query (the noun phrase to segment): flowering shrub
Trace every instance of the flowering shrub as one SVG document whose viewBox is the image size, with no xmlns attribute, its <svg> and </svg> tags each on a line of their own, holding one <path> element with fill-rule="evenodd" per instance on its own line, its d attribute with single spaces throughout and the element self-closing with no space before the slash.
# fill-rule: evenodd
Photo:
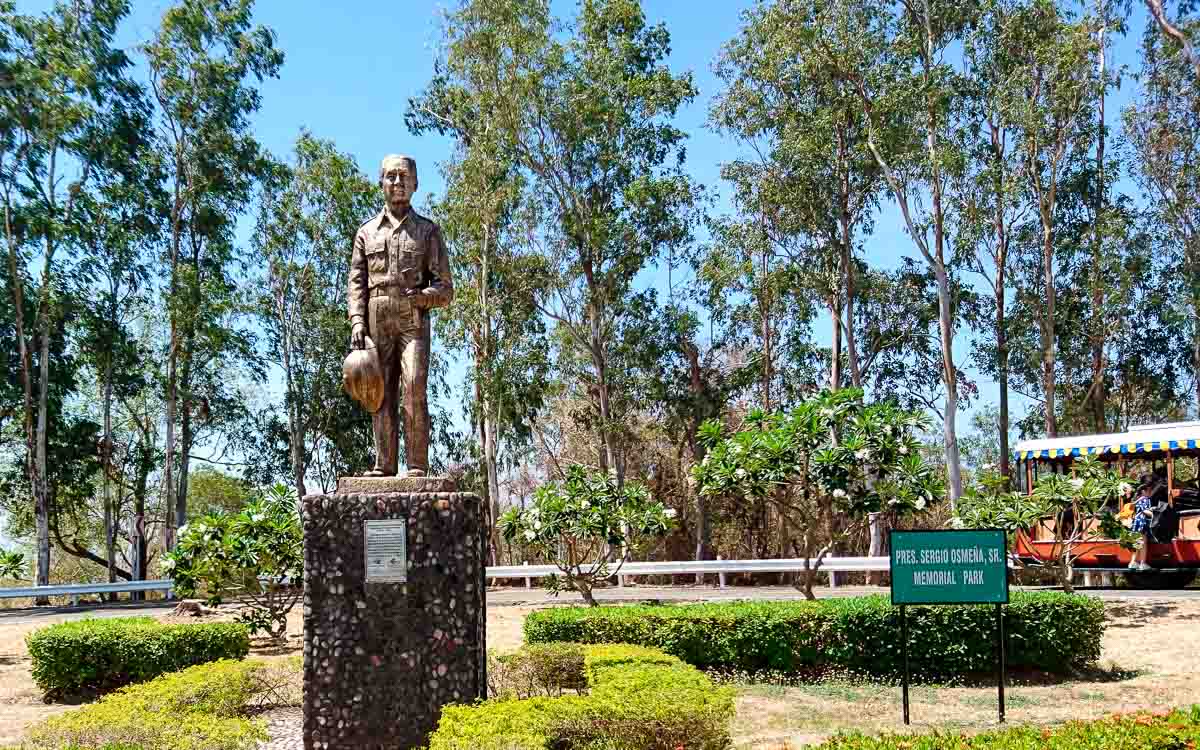
<svg viewBox="0 0 1200 750">
<path fill-rule="evenodd" d="M 1035 526 L 1045 520 L 1055 542 L 1051 564 L 1060 583 L 1067 592 L 1072 591 L 1073 565 L 1078 557 L 1081 543 L 1101 538 L 1115 539 L 1127 548 L 1133 548 L 1138 537 L 1120 524 L 1112 510 L 1129 487 L 1122 477 L 1093 456 L 1085 456 L 1074 463 L 1072 475 L 1048 474 L 1040 477 L 1031 495 L 1008 491 L 1006 480 L 988 466 L 982 471 L 977 486 L 969 489 L 960 500 L 951 525 L 960 528 L 1002 528 L 1015 532 L 1030 533 Z"/>
<path fill-rule="evenodd" d="M 736 512 L 749 502 L 771 503 L 795 534 L 790 540 L 795 556 L 812 562 L 801 583 L 807 597 L 812 598 L 812 581 L 824 557 L 840 542 L 851 537 L 865 525 L 870 514 L 884 511 L 896 517 L 922 508 L 942 496 L 943 488 L 933 467 L 920 455 L 914 432 L 924 428 L 923 416 L 886 404 L 864 404 L 861 388 L 822 393 L 788 413 L 768 414 L 752 411 L 741 430 L 727 435 L 721 423 L 712 420 L 703 425 L 699 436 L 709 449 L 705 459 L 692 470 L 701 494 L 725 501 L 727 512 Z"/>
<path fill-rule="evenodd" d="M 215 606 L 231 595 L 245 595 L 245 606 L 239 617 L 254 632 L 265 631 L 277 639 L 285 636 L 287 615 L 303 593 L 299 584 L 303 567 L 302 533 L 294 492 L 282 485 L 276 485 L 234 515 L 219 513 L 210 514 L 180 528 L 176 549 L 164 557 L 163 570 L 173 578 L 175 590 L 185 598 L 203 593 L 208 604 Z"/>
<path fill-rule="evenodd" d="M 610 565 L 610 553 L 632 546 L 642 537 L 664 535 L 670 528 L 675 511 L 652 499 L 644 484 L 629 482 L 619 487 L 614 477 L 576 465 L 569 468 L 563 481 L 544 484 L 535 491 L 531 506 L 524 510 L 512 508 L 501 517 L 499 525 L 507 541 L 519 540 L 533 547 L 540 555 L 553 560 L 563 575 L 545 577 L 544 584 L 549 591 L 576 590 L 591 606 L 596 604 L 592 592 L 597 582 L 618 573 L 624 560 L 618 559 L 614 567 Z"/>
</svg>

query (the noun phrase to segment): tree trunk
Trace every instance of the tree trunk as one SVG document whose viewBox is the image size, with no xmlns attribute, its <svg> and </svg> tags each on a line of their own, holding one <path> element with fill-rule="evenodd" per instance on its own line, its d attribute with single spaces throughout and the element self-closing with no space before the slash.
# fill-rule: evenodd
<svg viewBox="0 0 1200 750">
<path fill-rule="evenodd" d="M 165 450 L 163 471 L 165 519 L 163 531 L 163 547 L 168 550 L 173 550 L 175 545 L 174 520 L 175 496 L 175 477 L 174 473 L 175 455 L 175 431 L 178 395 L 177 369 L 178 353 L 178 332 L 176 322 L 172 313 L 167 369 L 165 416 Z"/>
<path fill-rule="evenodd" d="M 1106 432 L 1107 423 L 1105 406 L 1106 400 L 1104 377 L 1104 350 L 1106 342 L 1106 322 L 1103 310 L 1105 294 L 1102 271 L 1102 242 L 1106 192 L 1104 159 L 1105 155 L 1106 126 L 1105 103 L 1106 99 L 1104 30 L 1103 0 L 1099 0 L 1102 25 L 1099 31 L 1098 60 L 1098 73 L 1101 85 L 1098 106 L 1097 160 L 1097 179 L 1096 204 L 1094 209 L 1092 267 L 1092 292 L 1091 299 L 1093 324 L 1091 328 L 1091 383 L 1088 391 L 1089 411 L 1091 415 L 1093 433 L 1100 434 Z"/>
<path fill-rule="evenodd" d="M 840 388 L 842 378 L 840 365 L 842 344 L 841 339 L 842 328 L 841 321 L 842 307 L 836 292 L 830 299 L 830 307 L 832 322 L 832 337 L 830 371 L 829 389 L 834 392 Z"/>
<path fill-rule="evenodd" d="M 597 386 L 601 427 L 602 449 L 601 470 L 607 472 L 611 469 L 616 471 L 618 484 L 623 484 L 623 472 L 618 464 L 612 431 L 612 421 L 606 355 L 601 327 L 600 312 L 592 305 L 589 310 L 590 324 L 590 350 L 597 375 Z"/>
<path fill-rule="evenodd" d="M 49 527 L 50 495 L 47 454 L 48 446 L 48 397 L 49 383 L 50 315 L 49 306 L 50 262 L 48 256 L 44 269 L 42 283 L 42 301 L 39 312 L 40 339 L 39 344 L 39 373 L 35 461 L 36 465 L 35 507 L 37 546 L 37 586 L 49 585 L 50 555 L 50 531 Z M 34 604 L 50 604 L 47 597 L 39 597 Z"/>
<path fill-rule="evenodd" d="M 1003 476 L 1011 480 L 1010 449 L 1009 442 L 1009 346 L 1006 329 L 1006 315 L 1003 280 L 1004 274 L 1002 269 L 997 275 L 1000 282 L 996 296 L 996 329 L 999 396 L 999 415 L 1000 471 Z"/>
<path fill-rule="evenodd" d="M 187 523 L 187 500 L 190 465 L 190 453 L 193 446 L 194 436 L 192 421 L 192 402 L 186 395 L 182 401 L 179 455 L 179 475 L 174 510 L 174 527 L 176 531 Z"/>
<path fill-rule="evenodd" d="M 943 376 L 946 389 L 943 431 L 945 453 L 947 460 L 947 465 L 951 510 L 955 510 L 957 499 L 962 495 L 962 485 L 960 457 L 956 433 L 957 391 L 957 374 L 953 359 L 953 326 L 948 275 L 944 266 L 939 263 L 935 270 L 938 291 L 939 327 L 941 341 Z"/>
<path fill-rule="evenodd" d="M 1053 248 L 1053 226 L 1049 223 L 1052 219 L 1047 210 L 1043 210 L 1042 245 L 1042 255 L 1044 294 L 1044 309 L 1041 323 L 1042 349 L 1042 372 L 1044 397 L 1046 437 L 1051 438 L 1057 437 L 1055 352 L 1055 300 L 1056 296 Z"/>
<path fill-rule="evenodd" d="M 883 556 L 884 546 L 883 522 L 884 514 L 880 512 L 868 513 L 869 545 L 869 556 L 874 557 Z M 882 571 L 870 571 L 867 576 L 867 584 L 872 585 L 880 585 L 882 581 Z"/>
<path fill-rule="evenodd" d="M 103 434 L 102 451 L 104 479 L 105 553 L 107 562 L 108 578 L 109 583 L 116 581 L 116 544 L 117 522 L 111 491 L 111 458 L 113 448 L 111 418 L 113 364 L 111 353 L 106 358 L 103 389 Z M 111 324 L 115 315 L 110 317 Z"/>
<path fill-rule="evenodd" d="M 853 261 L 853 236 L 851 230 L 851 218 L 849 210 L 849 190 L 848 167 L 843 167 L 842 173 L 839 220 L 841 237 L 840 257 L 841 275 L 845 296 L 846 347 L 851 383 L 854 388 L 860 388 L 862 384 L 862 375 L 860 369 L 854 328 L 855 322 L 856 282 Z M 847 158 L 841 145 L 845 141 L 839 133 L 839 159 Z"/>
<path fill-rule="evenodd" d="M 489 533 L 493 549 L 492 553 L 494 564 L 499 564 L 499 539 L 497 521 L 500 515 L 500 505 L 497 457 L 498 417 L 494 414 L 489 413 L 492 408 L 491 403 L 482 403 L 482 407 L 485 411 L 481 433 L 484 442 L 483 451 L 487 481 L 488 500 L 491 518 Z"/>
</svg>

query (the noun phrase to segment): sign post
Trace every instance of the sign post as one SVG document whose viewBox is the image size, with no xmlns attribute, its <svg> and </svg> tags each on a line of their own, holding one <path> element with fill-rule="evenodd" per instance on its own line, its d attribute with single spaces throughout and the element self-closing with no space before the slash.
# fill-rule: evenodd
<svg viewBox="0 0 1200 750">
<path fill-rule="evenodd" d="M 1009 602 L 1006 531 L 999 529 L 955 530 L 890 531 L 891 562 L 891 596 L 893 605 L 899 606 L 901 630 L 903 669 L 902 697 L 904 723 L 909 725 L 909 684 L 908 631 L 906 605 L 994 604 L 996 612 L 998 697 L 1000 723 L 1005 721 L 1004 687 L 1006 668 L 1006 654 L 1002 606 Z"/>
</svg>

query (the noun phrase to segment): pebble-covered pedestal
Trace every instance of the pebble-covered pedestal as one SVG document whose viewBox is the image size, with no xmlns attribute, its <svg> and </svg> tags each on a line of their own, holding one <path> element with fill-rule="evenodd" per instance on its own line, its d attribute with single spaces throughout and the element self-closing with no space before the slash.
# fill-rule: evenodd
<svg viewBox="0 0 1200 750">
<path fill-rule="evenodd" d="M 302 501 L 304 536 L 304 746 L 306 750 L 406 750 L 424 745 L 429 733 L 435 729 L 444 704 L 469 701 L 486 695 L 484 539 L 479 496 L 451 491 L 453 484 L 444 479 L 407 480 L 354 478 L 341 484 L 339 494 L 305 496 Z M 367 581 L 364 521 L 405 520 L 407 559 L 405 583 Z M 366 492 L 373 488 L 398 491 Z"/>
</svg>

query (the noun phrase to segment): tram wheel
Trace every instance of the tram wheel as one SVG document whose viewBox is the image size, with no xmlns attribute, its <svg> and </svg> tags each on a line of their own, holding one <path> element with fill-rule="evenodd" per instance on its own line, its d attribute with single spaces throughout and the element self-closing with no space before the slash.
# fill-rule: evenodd
<svg viewBox="0 0 1200 750">
<path fill-rule="evenodd" d="M 1183 589 L 1197 577 L 1197 570 L 1186 570 L 1184 571 L 1160 572 L 1155 571 L 1147 572 L 1128 572 L 1123 574 L 1126 581 L 1130 588 L 1142 590 L 1157 589 Z"/>
</svg>

